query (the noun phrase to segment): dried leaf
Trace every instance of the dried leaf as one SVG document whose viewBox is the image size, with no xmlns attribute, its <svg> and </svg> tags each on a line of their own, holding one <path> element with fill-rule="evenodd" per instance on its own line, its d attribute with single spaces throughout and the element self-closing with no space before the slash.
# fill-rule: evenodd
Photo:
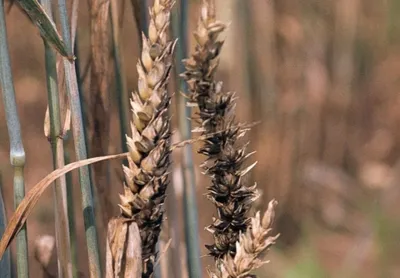
<svg viewBox="0 0 400 278">
<path fill-rule="evenodd" d="M 70 108 L 66 108 L 65 111 L 65 118 L 64 125 L 62 131 L 62 135 L 64 135 L 70 130 L 71 124 L 71 116 L 72 118 L 71 110 Z"/>
<path fill-rule="evenodd" d="M 60 106 L 61 122 L 64 123 L 63 126 L 61 133 L 62 136 L 65 136 L 70 129 L 71 125 L 71 114 L 70 101 L 68 95 L 66 91 L 65 76 L 63 64 L 63 59 L 59 56 L 58 55 L 56 64 L 57 72 L 58 87 Z M 74 0 L 74 6 L 75 4 L 76 0 L 75 2 Z"/>
<path fill-rule="evenodd" d="M 44 133 L 47 138 L 50 138 L 50 119 L 49 110 L 49 106 L 47 105 L 45 116 L 44 123 Z"/>
<path fill-rule="evenodd" d="M 1 259 L 5 251 L 11 242 L 24 224 L 41 196 L 48 187 L 55 184 L 54 182 L 56 179 L 69 172 L 80 167 L 95 163 L 101 161 L 121 158 L 126 157 L 129 153 L 123 153 L 121 154 L 111 155 L 99 157 L 92 158 L 71 163 L 61 168 L 55 170 L 48 175 L 33 187 L 28 193 L 17 208 L 11 218 L 1 239 L 0 244 L 0 259 Z"/>
<path fill-rule="evenodd" d="M 23 9 L 28 15 L 34 23 L 39 29 L 41 34 L 46 40 L 50 44 L 63 56 L 68 58 L 69 60 L 73 60 L 74 58 L 73 54 L 68 52 L 67 48 L 55 26 L 54 22 L 50 18 L 45 11 L 42 5 L 36 0 L 17 0 L 17 1 Z"/>
<path fill-rule="evenodd" d="M 108 225 L 106 263 L 106 278 L 132 278 L 141 277 L 142 271 L 141 242 L 139 229 L 136 223 L 122 218 L 115 218 L 109 221 Z"/>
<path fill-rule="evenodd" d="M 69 108 L 65 108 L 63 109 L 62 109 L 65 114 L 66 115 L 63 115 L 64 120 L 64 124 L 63 128 L 61 132 L 61 135 L 65 135 L 70 129 L 71 123 L 71 111 Z M 49 106 L 47 105 L 44 122 L 44 134 L 49 140 L 50 138 L 50 123 Z"/>
</svg>

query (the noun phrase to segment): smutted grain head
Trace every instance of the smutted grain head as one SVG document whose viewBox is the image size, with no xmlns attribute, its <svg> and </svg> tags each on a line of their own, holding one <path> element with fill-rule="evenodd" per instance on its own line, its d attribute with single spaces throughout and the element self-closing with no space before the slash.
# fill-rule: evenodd
<svg viewBox="0 0 400 278">
<path fill-rule="evenodd" d="M 184 61 L 186 70 L 182 75 L 187 82 L 190 90 L 191 105 L 198 105 L 202 133 L 208 138 L 199 152 L 208 157 L 203 165 L 205 172 L 212 180 L 208 190 L 207 197 L 215 204 L 218 214 L 208 229 L 214 235 L 214 244 L 206 246 L 212 256 L 217 259 L 229 254 L 234 256 L 236 252 L 236 243 L 241 232 L 245 232 L 250 221 L 247 215 L 252 203 L 258 196 L 255 185 L 247 186 L 243 178 L 255 164 L 244 169 L 243 164 L 250 155 L 246 151 L 246 145 L 239 145 L 238 140 L 244 135 L 245 131 L 234 119 L 235 108 L 234 93 L 223 92 L 222 83 L 215 81 L 215 72 L 219 63 L 219 55 L 223 42 L 218 36 L 225 30 L 226 25 L 216 20 L 213 1 L 204 1 L 198 26 L 194 35 L 197 42 L 195 52 L 192 57 Z"/>
</svg>

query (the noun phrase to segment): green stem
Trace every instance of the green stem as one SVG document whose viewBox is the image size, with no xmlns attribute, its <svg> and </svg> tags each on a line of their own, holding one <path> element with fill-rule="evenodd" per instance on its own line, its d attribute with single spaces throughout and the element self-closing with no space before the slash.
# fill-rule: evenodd
<svg viewBox="0 0 400 278">
<path fill-rule="evenodd" d="M 112 36 L 114 64 L 116 83 L 116 92 L 118 104 L 121 143 L 122 151 L 127 152 L 128 151 L 125 134 L 128 134 L 129 122 L 128 124 L 129 106 L 129 96 L 126 87 L 125 79 L 124 74 L 124 69 L 121 57 L 120 43 L 117 5 L 115 1 L 111 1 L 110 10 L 111 14 Z M 127 160 L 125 159 L 123 164 L 127 165 Z"/>
<path fill-rule="evenodd" d="M 4 9 L 4 0 L 2 0 L 0 4 L 0 54 L 1 66 L 0 70 L 1 74 L 1 79 L 4 107 L 6 116 L 8 132 L 10 141 L 10 156 L 11 164 L 14 169 L 14 204 L 16 208 L 24 197 L 25 195 L 24 179 L 25 153 L 22 141 L 20 125 L 17 109 L 10 60 L 7 42 L 7 36 Z M 26 225 L 24 225 L 16 237 L 17 247 L 17 272 L 19 278 L 29 278 L 27 234 Z"/>
<path fill-rule="evenodd" d="M 77 79 L 78 88 L 79 96 L 79 100 L 81 104 L 81 110 L 82 120 L 85 126 L 88 121 L 87 118 L 87 105 L 85 101 L 84 94 L 83 86 L 85 78 L 81 78 L 80 53 L 78 45 L 79 40 L 78 33 L 76 30 L 74 41 L 74 46 L 73 51 L 76 58 L 75 63 L 75 68 Z M 84 141 L 86 148 L 88 152 L 90 151 L 88 141 L 87 128 L 84 128 L 83 133 L 84 131 Z M 92 177 L 92 171 L 89 167 L 89 178 L 91 185 L 93 180 Z M 94 194 L 93 189 L 95 188 L 92 188 L 92 194 Z M 96 207 L 96 201 L 93 206 Z"/>
<path fill-rule="evenodd" d="M 72 254 L 72 270 L 74 278 L 78 278 L 77 259 L 77 247 L 76 249 L 77 243 L 76 229 L 75 220 L 75 212 L 73 204 L 74 204 L 72 174 L 70 172 L 65 175 L 66 179 L 67 191 L 68 215 L 68 219 L 70 230 L 71 256 Z M 64 153 L 64 158 L 65 164 L 70 164 L 70 156 L 68 151 L 65 147 L 66 147 L 65 140 L 64 143 L 64 149 L 66 149 Z"/>
<path fill-rule="evenodd" d="M 45 60 L 46 70 L 50 123 L 50 131 L 49 138 L 51 145 L 53 157 L 53 165 L 54 169 L 60 168 L 64 166 L 64 154 L 63 141 L 61 138 L 63 132 L 61 126 L 60 108 L 56 64 L 56 55 L 49 44 L 44 39 L 45 53 Z M 72 277 L 72 270 L 70 238 L 70 228 L 68 224 L 67 196 L 66 187 L 66 180 L 64 175 L 55 181 L 56 185 L 53 188 L 55 207 L 55 219 L 56 241 L 58 260 L 58 277 Z M 52 15 L 51 0 L 41 0 L 42 4 L 46 12 L 52 21 Z"/>
<path fill-rule="evenodd" d="M 183 149 L 183 163 L 182 167 L 184 192 L 183 194 L 185 237 L 187 250 L 187 260 L 189 273 L 189 277 L 202 277 L 201 270 L 198 225 L 198 217 L 196 195 L 196 185 L 192 149 L 190 145 L 186 145 Z M 187 50 L 188 0 L 181 0 L 179 18 L 176 13 L 172 13 L 173 29 L 173 33 L 178 34 L 179 39 L 176 52 L 176 68 L 177 76 L 185 70 L 182 60 L 187 57 Z M 181 94 L 177 94 L 179 97 L 179 111 L 180 117 L 179 126 L 182 136 L 182 140 L 186 140 L 191 139 L 191 122 L 187 119 L 191 117 L 191 108 L 186 105 L 186 100 Z M 179 88 L 182 93 L 186 94 L 188 90 L 186 82 L 179 78 Z"/>
<path fill-rule="evenodd" d="M 139 36 L 141 37 L 141 32 L 143 32 L 147 37 L 148 33 L 148 9 L 147 0 L 131 0 L 133 10 L 134 14 L 134 20 L 135 20 Z M 139 39 L 140 43 L 142 42 L 141 38 L 140 40 Z"/>
<path fill-rule="evenodd" d="M 74 41 L 74 47 L 73 51 L 76 58 L 75 63 L 75 68 L 77 79 L 78 85 L 79 99 L 81 104 L 82 114 L 82 119 L 83 123 L 87 123 L 87 106 L 85 102 L 83 88 L 84 78 L 80 78 L 81 74 L 80 59 L 80 53 L 78 45 L 79 37 L 78 38 L 78 33 L 76 33 L 76 37 Z M 87 138 L 88 138 L 87 134 L 87 130 L 85 127 L 84 131 L 85 137 L 85 145 L 88 150 L 88 145 Z M 92 180 L 91 177 L 90 175 L 90 180 Z"/>
<path fill-rule="evenodd" d="M 82 203 L 86 240 L 88 254 L 90 274 L 91 277 L 102 277 L 97 233 L 95 224 L 94 199 L 93 201 L 92 187 L 89 176 L 89 169 L 87 165 L 79 169 L 79 178 L 81 187 Z M 75 151 L 77 160 L 82 160 L 87 158 L 87 152 L 85 142 L 85 137 L 82 116 L 81 104 L 79 98 L 79 93 L 75 66 L 75 62 L 71 62 L 64 58 L 65 77 L 67 90 L 69 95 L 72 113 L 72 127 L 75 146 Z M 62 30 L 63 39 L 72 54 L 72 46 L 68 14 L 65 0 L 59 0 L 58 5 Z"/>
<path fill-rule="evenodd" d="M 140 16 L 141 24 L 140 22 L 142 32 L 144 32 L 147 37 L 148 35 L 148 9 L 147 0 L 139 0 L 140 9 L 141 13 L 141 18 Z"/>
<path fill-rule="evenodd" d="M 12 276 L 12 271 L 11 260 L 10 249 L 8 248 L 4 254 L 0 261 L 0 269 L 1 277 L 6 278 L 11 278 Z M 4 234 L 7 223 L 6 213 L 5 208 L 4 200 L 2 194 L 2 176 L 0 172 L 0 237 Z"/>
</svg>

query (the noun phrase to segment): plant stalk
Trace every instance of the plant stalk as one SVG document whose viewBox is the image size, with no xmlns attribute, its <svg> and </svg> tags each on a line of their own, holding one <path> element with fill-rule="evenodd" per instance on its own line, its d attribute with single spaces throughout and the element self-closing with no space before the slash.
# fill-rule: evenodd
<svg viewBox="0 0 400 278">
<path fill-rule="evenodd" d="M 63 133 L 61 126 L 60 105 L 58 87 L 56 61 L 56 55 L 49 44 L 44 39 L 45 53 L 45 63 L 47 75 L 47 86 L 49 107 L 50 125 L 50 129 L 49 140 L 51 145 L 53 157 L 53 165 L 54 169 L 60 168 L 64 166 L 64 154 L 63 141 L 62 137 Z M 58 277 L 72 277 L 72 269 L 70 237 L 70 229 L 68 223 L 67 196 L 66 183 L 65 175 L 56 180 L 56 186 L 53 187 L 54 200 L 55 206 L 55 223 L 58 267 Z M 42 5 L 52 21 L 52 9 L 50 0 L 41 0 Z"/>
<path fill-rule="evenodd" d="M 4 0 L 0 4 L 0 53 L 1 69 L 0 67 L 2 90 L 3 100 L 6 117 L 8 131 L 10 143 L 10 160 L 14 170 L 14 204 L 16 208 L 25 196 L 24 178 L 25 154 L 21 136 L 21 132 L 15 97 L 15 92 L 14 87 L 7 41 L 7 35 L 4 8 Z M 28 250 L 26 225 L 24 225 L 16 237 L 17 247 L 17 273 L 19 278 L 29 278 Z"/>
<path fill-rule="evenodd" d="M 79 169 L 79 177 L 81 188 L 84 223 L 89 263 L 90 277 L 96 278 L 102 276 L 99 251 L 95 217 L 93 196 L 92 191 L 92 187 L 89 176 L 89 169 L 87 165 Z M 72 128 L 75 146 L 75 151 L 77 160 L 82 160 L 87 158 L 87 152 L 85 142 L 85 137 L 82 116 L 81 104 L 79 98 L 79 93 L 76 72 L 74 63 L 64 59 L 65 76 L 68 95 L 70 99 L 72 116 Z M 63 39 L 70 53 L 72 53 L 72 45 L 68 15 L 66 4 L 66 0 L 59 0 L 58 5 Z"/>
<path fill-rule="evenodd" d="M 198 217 L 196 195 L 196 183 L 194 170 L 192 149 L 190 145 L 183 146 L 183 161 L 182 165 L 183 185 L 184 227 L 187 252 L 187 258 L 189 277 L 201 277 L 201 268 L 199 242 L 198 223 Z M 175 59 L 177 78 L 185 69 L 182 60 L 187 57 L 187 48 L 188 4 L 187 0 L 180 0 L 179 13 L 174 12 L 172 15 L 173 28 L 174 36 L 179 38 Z M 181 94 L 177 94 L 179 103 L 179 127 L 183 141 L 191 139 L 191 131 L 192 129 L 190 120 L 191 116 L 191 108 L 187 105 L 185 97 Z M 184 94 L 188 93 L 187 84 L 183 79 L 179 78 L 178 83 L 180 92 Z"/>
<path fill-rule="evenodd" d="M 148 9 L 147 0 L 131 0 L 134 15 L 134 19 L 136 23 L 137 28 L 139 37 L 141 36 L 141 32 L 143 32 L 147 37 L 148 33 Z M 140 43 L 141 45 L 141 39 L 140 41 L 139 39 Z"/>
<path fill-rule="evenodd" d="M 0 272 L 3 278 L 11 278 L 12 276 L 12 271 L 11 258 L 10 249 L 7 249 L 0 261 Z M 0 172 L 0 235 L 1 237 L 4 233 L 6 228 L 7 222 L 5 206 L 3 197 L 2 192 L 3 185 L 2 182 L 2 176 Z"/>
<path fill-rule="evenodd" d="M 75 212 L 73 204 L 74 204 L 72 174 L 70 172 L 65 175 L 66 179 L 67 192 L 68 216 L 68 221 L 70 229 L 70 242 L 71 246 L 72 266 L 72 270 L 73 278 L 78 278 L 77 259 L 78 256 L 77 251 L 77 240 L 75 220 Z M 64 141 L 64 158 L 65 164 L 70 164 L 70 154 L 66 148 L 65 139 Z"/>
<path fill-rule="evenodd" d="M 128 105 L 129 101 L 129 96 L 126 87 L 123 62 L 120 45 L 120 41 L 118 13 L 118 7 L 116 1 L 111 1 L 110 9 L 111 15 L 112 37 L 114 64 L 116 83 L 116 92 L 118 104 L 120 131 L 121 142 L 122 152 L 127 152 L 128 150 L 126 142 L 126 134 L 128 134 L 129 123 L 128 121 L 129 109 Z M 124 165 L 127 166 L 127 161 L 125 158 Z"/>
</svg>

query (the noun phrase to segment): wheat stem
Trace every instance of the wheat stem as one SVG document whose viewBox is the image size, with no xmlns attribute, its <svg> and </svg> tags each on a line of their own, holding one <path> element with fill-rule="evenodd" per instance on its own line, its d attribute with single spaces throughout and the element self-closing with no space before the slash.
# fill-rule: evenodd
<svg viewBox="0 0 400 278">
<path fill-rule="evenodd" d="M 77 239 L 75 219 L 74 199 L 73 192 L 73 186 L 72 175 L 69 171 L 65 176 L 66 180 L 67 192 L 68 214 L 68 221 L 70 229 L 71 256 L 72 258 L 72 268 L 73 278 L 78 278 L 77 257 L 78 257 L 77 252 Z M 65 165 L 70 164 L 70 155 L 68 150 L 66 150 L 66 141 L 64 141 L 64 150 L 65 148 L 64 157 Z"/>
<path fill-rule="evenodd" d="M 80 78 L 77 78 L 79 96 L 80 104 L 81 102 L 81 107 L 82 119 L 83 123 L 87 123 L 88 122 L 87 117 L 87 107 L 84 96 L 84 91 L 83 86 L 85 79 L 84 77 Z M 78 46 L 78 42 L 80 41 L 78 34 L 79 33 L 76 33 L 77 37 L 73 40 L 75 41 L 74 46 L 74 54 L 76 58 L 75 63 L 74 62 L 75 66 L 76 75 L 77 77 L 81 77 L 82 72 L 81 74 L 80 55 L 80 51 Z M 87 149 L 88 147 L 88 141 L 87 130 L 85 127 L 84 131 L 85 137 L 85 145 Z M 90 72 L 90 67 L 88 67 L 88 72 Z M 90 180 L 92 180 L 91 177 Z"/>
<path fill-rule="evenodd" d="M 7 249 L 3 256 L 0 260 L 0 272 L 4 278 L 10 278 L 12 277 L 12 273 L 11 258 L 10 249 Z M 2 175 L 0 172 L 0 233 L 1 237 L 4 233 L 6 228 L 7 223 L 7 219 L 6 214 L 5 205 L 2 193 L 3 186 L 2 181 Z"/>
<path fill-rule="evenodd" d="M 142 31 L 147 37 L 148 33 L 148 7 L 147 0 L 131 0 L 134 15 L 134 19 L 136 23 L 137 28 L 139 35 Z"/>
<path fill-rule="evenodd" d="M 111 13 L 111 23 L 113 52 L 116 83 L 116 91 L 118 106 L 119 118 L 121 141 L 122 151 L 127 153 L 128 149 L 127 148 L 125 134 L 128 134 L 129 123 L 128 121 L 129 109 L 127 104 L 129 99 L 128 92 L 125 80 L 123 59 L 121 50 L 120 41 L 120 34 L 119 29 L 120 29 L 118 17 L 118 6 L 116 1 L 111 1 L 110 11 Z M 123 164 L 127 165 L 126 160 Z"/>
<path fill-rule="evenodd" d="M 110 97 L 109 82 L 110 78 L 109 61 L 109 55 L 110 51 L 109 44 L 110 40 L 108 32 L 110 11 L 110 0 L 89 0 L 90 18 L 90 29 L 91 31 L 90 44 L 92 59 L 92 65 L 91 69 L 89 95 L 90 112 L 89 116 L 91 129 L 90 132 L 89 156 L 96 157 L 104 155 L 108 152 L 110 132 Z M 108 226 L 108 221 L 111 217 L 113 208 L 110 198 L 111 189 L 109 185 L 109 161 L 104 162 L 93 165 L 94 183 L 97 190 L 97 196 L 99 200 L 99 210 L 102 216 L 104 229 Z"/>
<path fill-rule="evenodd" d="M 198 221 L 198 217 L 196 195 L 196 183 L 193 159 L 192 148 L 190 144 L 183 147 L 182 171 L 183 179 L 183 196 L 185 237 L 187 254 L 188 269 L 190 277 L 201 277 L 201 268 L 199 242 Z M 175 62 L 177 75 L 185 70 L 182 60 L 187 56 L 187 51 L 188 1 L 186 0 L 181 0 L 179 10 L 174 12 L 172 16 L 173 27 L 174 35 L 180 39 L 177 44 L 176 57 Z M 191 123 L 188 119 L 191 118 L 191 108 L 187 104 L 187 99 L 182 94 L 178 94 L 179 120 L 179 128 L 183 140 L 187 140 L 191 138 L 191 132 L 192 128 Z M 188 90 L 186 83 L 180 77 L 178 81 L 180 93 L 187 94 Z"/>
<path fill-rule="evenodd" d="M 64 154 L 61 123 L 59 96 L 57 81 L 56 55 L 48 43 L 44 39 L 45 53 L 45 59 L 48 97 L 50 122 L 50 134 L 48 134 L 53 156 L 53 165 L 54 169 L 60 168 L 64 166 Z M 55 219 L 56 241 L 58 260 L 58 277 L 72 277 L 72 270 L 70 236 L 68 221 L 67 196 L 65 175 L 56 180 L 56 186 L 53 187 L 54 200 L 55 206 Z M 48 0 L 42 0 L 41 2 L 46 12 L 52 21 L 52 13 L 51 2 Z"/>
<path fill-rule="evenodd" d="M 17 111 L 11 66 L 7 42 L 7 35 L 4 11 L 4 1 L 1 1 L 0 6 L 0 56 L 1 66 L 0 70 L 1 78 L 3 100 L 6 117 L 9 138 L 10 140 L 10 160 L 14 170 L 14 206 L 16 208 L 25 196 L 24 175 L 25 157 L 25 153 L 22 141 L 20 124 Z M 17 236 L 17 269 L 18 277 L 25 278 L 29 277 L 28 252 L 27 235 L 26 226 L 25 224 Z"/>
<path fill-rule="evenodd" d="M 72 257 L 73 275 L 74 278 L 78 278 L 78 267 L 77 236 L 75 218 L 75 212 L 73 192 L 73 188 L 74 186 L 71 173 L 67 173 L 66 176 L 67 193 L 68 213 L 70 231 L 71 253 Z M 78 45 L 79 39 L 77 29 L 72 29 L 72 39 L 74 43 L 73 51 L 76 57 L 75 64 L 76 76 L 79 77 L 80 75 L 81 69 L 79 61 L 80 61 L 80 54 Z M 78 83 L 79 99 L 81 104 L 82 114 L 82 118 L 83 124 L 87 122 L 85 110 L 83 83 L 84 78 L 78 78 Z M 66 133 L 68 134 L 64 134 L 64 145 L 65 153 L 64 158 L 65 164 L 71 163 L 70 155 L 70 151 L 66 149 L 67 142 L 70 137 L 70 132 Z M 88 145 L 87 138 L 87 130 L 85 127 L 84 131 L 85 137 L 85 143 L 86 149 Z M 77 9 L 77 5 L 76 3 L 80 0 L 74 0 L 73 8 Z M 91 173 L 91 169 L 89 167 L 89 180 L 92 181 Z M 73 10 L 72 15 L 76 14 L 76 22 L 77 20 L 77 11 Z"/>
<path fill-rule="evenodd" d="M 87 249 L 88 249 L 89 267 L 91 277 L 102 277 L 101 273 L 100 256 L 97 236 L 92 188 L 89 176 L 89 169 L 87 165 L 79 169 L 79 178 L 81 186 L 82 203 Z M 64 59 L 65 76 L 68 94 L 70 99 L 72 114 L 72 127 L 75 145 L 76 159 L 82 160 L 87 158 L 87 152 L 85 144 L 85 137 L 83 125 L 81 105 L 79 98 L 79 93 L 75 68 L 75 63 Z M 68 49 L 72 50 L 70 28 L 65 0 L 59 0 L 58 5 L 62 30 L 63 39 Z"/>
</svg>

